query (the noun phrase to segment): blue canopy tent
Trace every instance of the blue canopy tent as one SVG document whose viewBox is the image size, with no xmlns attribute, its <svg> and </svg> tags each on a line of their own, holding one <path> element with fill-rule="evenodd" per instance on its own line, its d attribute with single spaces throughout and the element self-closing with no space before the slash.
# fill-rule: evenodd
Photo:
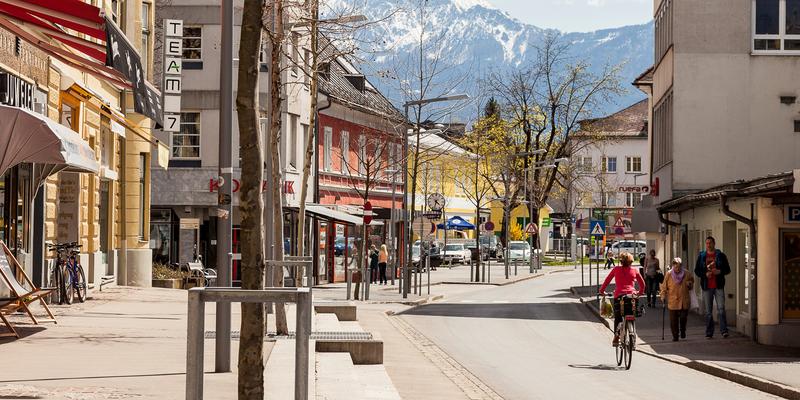
<svg viewBox="0 0 800 400">
<path fill-rule="evenodd" d="M 455 230 L 474 230 L 476 227 L 461 217 L 459 216 L 454 216 L 447 220 L 446 224 L 438 224 L 436 229 Z"/>
</svg>

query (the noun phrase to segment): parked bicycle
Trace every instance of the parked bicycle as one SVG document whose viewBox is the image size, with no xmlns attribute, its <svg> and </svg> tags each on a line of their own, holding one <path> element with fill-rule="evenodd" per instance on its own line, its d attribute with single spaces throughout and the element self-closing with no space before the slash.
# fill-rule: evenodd
<svg viewBox="0 0 800 400">
<path fill-rule="evenodd" d="M 620 311 L 622 314 L 623 320 L 616 329 L 619 334 L 619 340 L 616 349 L 616 361 L 618 366 L 625 365 L 625 369 L 629 370 L 631 366 L 633 352 L 636 346 L 637 336 L 635 325 L 636 318 L 642 315 L 643 309 L 639 307 L 637 294 L 628 294 L 619 297 L 620 303 Z M 613 293 L 604 293 L 603 296 L 613 297 Z"/>
<path fill-rule="evenodd" d="M 50 282 L 58 287 L 58 304 L 71 304 L 76 296 L 79 302 L 83 303 L 86 299 L 88 287 L 84 270 L 79 261 L 79 257 L 81 245 L 76 242 L 57 244 L 48 244 L 48 250 L 56 252 L 56 259 L 53 267 L 50 275 L 56 279 Z"/>
</svg>

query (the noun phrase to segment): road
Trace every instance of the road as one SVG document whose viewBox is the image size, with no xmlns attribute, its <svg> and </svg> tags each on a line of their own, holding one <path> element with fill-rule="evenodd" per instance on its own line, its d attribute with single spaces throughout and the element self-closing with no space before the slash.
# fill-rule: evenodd
<svg viewBox="0 0 800 400">
<path fill-rule="evenodd" d="M 570 295 L 568 287 L 580 282 L 580 274 L 572 271 L 557 273 L 513 285 L 482 290 L 448 297 L 446 301 L 419 307 L 403 314 L 404 319 L 499 394 L 506 399 L 582 399 L 677 398 L 683 395 L 697 396 L 710 395 L 715 398 L 738 399 L 776 398 L 764 393 L 640 353 L 634 353 L 632 369 L 627 371 L 616 366 L 610 332 L 591 315 L 586 308 Z"/>
</svg>

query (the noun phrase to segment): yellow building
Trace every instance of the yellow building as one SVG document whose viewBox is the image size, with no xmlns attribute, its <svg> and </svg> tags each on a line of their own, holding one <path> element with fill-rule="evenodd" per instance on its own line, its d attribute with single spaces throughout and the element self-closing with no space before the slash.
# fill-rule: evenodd
<svg viewBox="0 0 800 400">
<path fill-rule="evenodd" d="M 547 239 L 550 233 L 552 223 L 550 220 L 550 214 L 553 210 L 548 206 L 539 210 L 539 220 L 537 224 L 540 231 L 541 239 L 541 244 L 546 250 Z M 530 213 L 527 205 L 520 205 L 512 210 L 509 221 L 512 227 L 516 225 L 523 233 L 530 220 Z M 499 236 L 502 235 L 503 227 L 503 205 L 501 201 L 495 200 L 491 204 L 491 220 L 494 224 L 494 233 Z M 525 235 L 524 237 L 526 241 L 529 237 Z"/>
<path fill-rule="evenodd" d="M 41 165 L 26 162 L 18 163 L 7 171 L 2 179 L 3 219 L 1 237 L 18 256 L 25 269 L 37 284 L 47 285 L 47 271 L 54 254 L 45 250 L 45 242 L 78 242 L 82 245 L 80 258 L 90 284 L 98 285 L 103 278 L 124 285 L 151 286 L 152 254 L 149 244 L 150 176 L 151 159 L 161 160 L 159 153 L 166 154 L 166 148 L 155 140 L 150 132 L 151 119 L 134 111 L 134 96 L 122 73 L 100 63 L 93 63 L 73 48 L 46 36 L 36 28 L 11 22 L 1 15 L 3 26 L 0 31 L 0 69 L 4 79 L 14 79 L 31 88 L 34 100 L 29 104 L 8 104 L 34 113 L 68 127 L 79 134 L 94 154 L 81 154 L 96 160 L 97 173 L 87 173 L 85 168 L 76 173 L 69 165 L 54 166 L 52 170 L 43 170 Z M 120 25 L 128 45 L 140 57 L 145 79 L 152 80 L 153 24 L 155 16 L 151 3 L 138 0 L 106 2 L 107 24 Z M 71 39 L 97 51 L 102 48 L 87 34 L 75 33 Z M 59 169 L 40 186 L 37 179 Z M 87 7 L 88 14 L 102 15 L 98 8 L 96 14 Z M 97 24 L 87 24 L 96 31 Z"/>
</svg>

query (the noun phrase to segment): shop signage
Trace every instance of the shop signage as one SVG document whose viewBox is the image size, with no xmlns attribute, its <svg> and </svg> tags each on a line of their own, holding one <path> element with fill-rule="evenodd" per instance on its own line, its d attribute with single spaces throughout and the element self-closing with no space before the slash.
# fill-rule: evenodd
<svg viewBox="0 0 800 400">
<path fill-rule="evenodd" d="M 182 20 L 168 19 L 164 21 L 164 33 L 165 31 L 163 59 L 164 77 L 162 95 L 163 93 L 163 108 L 164 132 L 180 132 L 180 126 L 181 99 L 182 83 L 181 75 L 182 69 L 182 44 L 183 24 Z"/>
<path fill-rule="evenodd" d="M 200 222 L 198 218 L 181 218 L 179 223 L 180 225 L 180 229 L 185 230 L 192 230 L 199 229 L 200 225 Z"/>
<path fill-rule="evenodd" d="M 163 113 L 161 100 L 154 90 L 148 86 L 145 78 L 140 56 L 116 25 L 106 18 L 106 34 L 107 38 L 106 51 L 106 65 L 110 66 L 121 73 L 128 81 L 132 83 L 134 99 L 134 111 L 146 116 L 155 121 L 158 125 L 163 126 Z"/>
<path fill-rule="evenodd" d="M 786 205 L 785 208 L 785 223 L 800 223 L 800 205 Z"/>
<path fill-rule="evenodd" d="M 645 194 L 650 193 L 651 187 L 647 185 L 623 185 L 618 187 L 618 192 L 623 193 L 640 193 Z"/>
<path fill-rule="evenodd" d="M 8 72 L 0 72 L 0 103 L 5 105 L 23 108 L 33 111 L 33 97 L 34 89 L 33 85 Z"/>
<path fill-rule="evenodd" d="M 542 222 L 541 225 L 543 228 L 546 227 L 550 227 L 552 223 L 552 219 L 549 217 L 544 217 L 546 218 L 542 218 Z"/>
</svg>

